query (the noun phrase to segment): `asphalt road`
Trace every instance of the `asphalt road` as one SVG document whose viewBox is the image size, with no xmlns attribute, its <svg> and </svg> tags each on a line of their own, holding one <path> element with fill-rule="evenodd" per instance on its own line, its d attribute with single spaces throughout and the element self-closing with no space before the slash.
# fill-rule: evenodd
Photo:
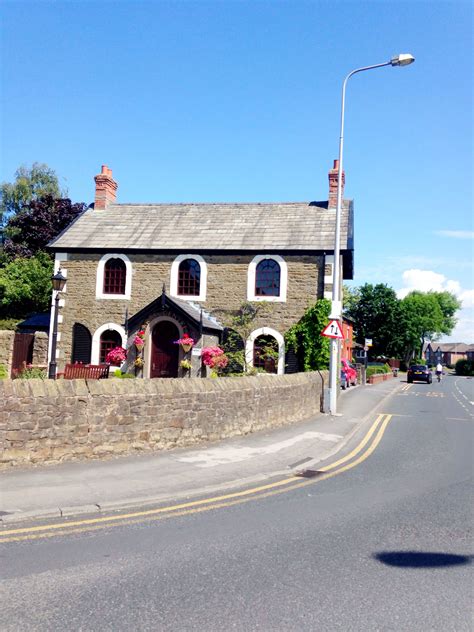
<svg viewBox="0 0 474 632">
<path fill-rule="evenodd" d="M 217 631 L 231 629 L 246 631 L 310 630 L 321 631 L 472 631 L 472 459 L 474 380 L 446 376 L 442 383 L 403 385 L 386 403 L 384 412 L 367 444 L 330 477 L 298 478 L 298 485 L 285 487 L 269 495 L 257 494 L 214 508 L 196 506 L 187 513 L 161 514 L 131 520 L 114 526 L 64 535 L 0 543 L 0 630 L 90 630 Z"/>
</svg>

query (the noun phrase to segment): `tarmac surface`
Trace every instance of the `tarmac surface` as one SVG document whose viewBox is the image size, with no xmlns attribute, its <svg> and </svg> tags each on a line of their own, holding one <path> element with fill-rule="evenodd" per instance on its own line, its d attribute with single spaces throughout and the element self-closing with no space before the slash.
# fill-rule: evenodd
<svg viewBox="0 0 474 632">
<path fill-rule="evenodd" d="M 81 514 L 97 514 L 145 505 L 155 505 L 172 500 L 182 500 L 247 487 L 294 474 L 305 469 L 311 469 L 335 454 L 356 438 L 383 408 L 384 402 L 402 386 L 400 377 L 373 385 L 353 387 L 341 393 L 338 403 L 338 416 L 331 416 L 315 411 L 315 415 L 306 421 L 272 430 L 201 445 L 197 447 L 98 460 L 26 467 L 0 471 L 0 523 L 5 525 L 25 520 L 72 517 Z"/>
</svg>

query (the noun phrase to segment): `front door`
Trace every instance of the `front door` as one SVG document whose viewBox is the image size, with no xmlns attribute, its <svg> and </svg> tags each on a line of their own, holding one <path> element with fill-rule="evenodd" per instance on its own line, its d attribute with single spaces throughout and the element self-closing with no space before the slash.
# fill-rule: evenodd
<svg viewBox="0 0 474 632">
<path fill-rule="evenodd" d="M 160 321 L 154 328 L 152 334 L 151 368 L 150 373 L 150 378 L 173 378 L 178 376 L 179 345 L 174 343 L 179 337 L 179 332 L 177 326 L 170 321 Z"/>
</svg>

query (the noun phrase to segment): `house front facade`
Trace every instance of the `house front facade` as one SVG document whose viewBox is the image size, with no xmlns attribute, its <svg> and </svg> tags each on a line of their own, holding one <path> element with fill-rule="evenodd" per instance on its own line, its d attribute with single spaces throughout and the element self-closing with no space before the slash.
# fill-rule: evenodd
<svg viewBox="0 0 474 632">
<path fill-rule="evenodd" d="M 204 347 L 220 345 L 228 334 L 236 314 L 243 308 L 253 310 L 249 327 L 241 341 L 248 365 L 280 374 L 285 372 L 284 333 L 301 318 L 307 308 L 321 297 L 331 298 L 337 176 L 337 163 L 329 173 L 329 199 L 325 202 L 233 204 L 116 204 L 117 183 L 106 165 L 96 177 L 95 202 L 49 245 L 55 256 L 55 271 L 61 270 L 68 282 L 60 296 L 57 353 L 58 368 L 69 362 L 102 363 L 111 348 L 119 346 L 129 350 L 126 364 L 132 366 L 139 354 L 141 359 L 138 374 L 146 378 L 204 374 L 199 351 Z M 345 200 L 341 220 L 341 271 L 344 279 L 353 278 L 353 204 Z M 194 347 L 186 352 L 176 341 L 186 335 L 194 339 Z M 276 354 L 272 362 L 265 362 L 261 349 L 272 344 Z M 132 344 L 139 332 L 143 340 L 143 348 L 137 351 Z M 189 361 L 192 370 L 183 369 L 183 360 Z"/>
</svg>

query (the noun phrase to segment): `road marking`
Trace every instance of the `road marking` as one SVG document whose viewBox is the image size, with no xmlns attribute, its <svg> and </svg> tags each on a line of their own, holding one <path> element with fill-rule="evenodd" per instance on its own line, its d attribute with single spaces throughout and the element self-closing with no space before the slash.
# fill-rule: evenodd
<svg viewBox="0 0 474 632">
<path fill-rule="evenodd" d="M 227 507 L 246 502 L 282 493 L 308 485 L 318 483 L 349 470 L 355 467 L 367 459 L 374 451 L 380 442 L 388 424 L 392 418 L 393 414 L 380 414 L 358 446 L 347 456 L 321 469 L 326 473 L 316 479 L 308 479 L 303 481 L 295 476 L 261 486 L 210 498 L 204 499 L 148 510 L 97 518 L 14 529 L 0 531 L 0 543 L 38 539 L 48 537 L 93 531 L 116 525 L 135 524 L 147 519 L 157 520 L 176 516 L 180 516 Z M 337 469 L 338 466 L 360 453 L 360 456 L 353 461 Z M 370 439 L 377 430 L 377 433 L 370 446 L 362 452 Z"/>
<path fill-rule="evenodd" d="M 335 443 L 343 438 L 341 435 L 308 431 L 284 441 L 256 448 L 230 445 L 207 449 L 205 452 L 201 451 L 196 451 L 190 455 L 178 458 L 177 461 L 193 464 L 201 468 L 207 468 L 229 463 L 240 462 L 257 457 L 276 453 L 299 442 L 314 439 Z"/>
<path fill-rule="evenodd" d="M 401 387 L 401 391 L 407 391 L 412 388 L 413 385 L 411 384 L 406 384 Z"/>
</svg>

